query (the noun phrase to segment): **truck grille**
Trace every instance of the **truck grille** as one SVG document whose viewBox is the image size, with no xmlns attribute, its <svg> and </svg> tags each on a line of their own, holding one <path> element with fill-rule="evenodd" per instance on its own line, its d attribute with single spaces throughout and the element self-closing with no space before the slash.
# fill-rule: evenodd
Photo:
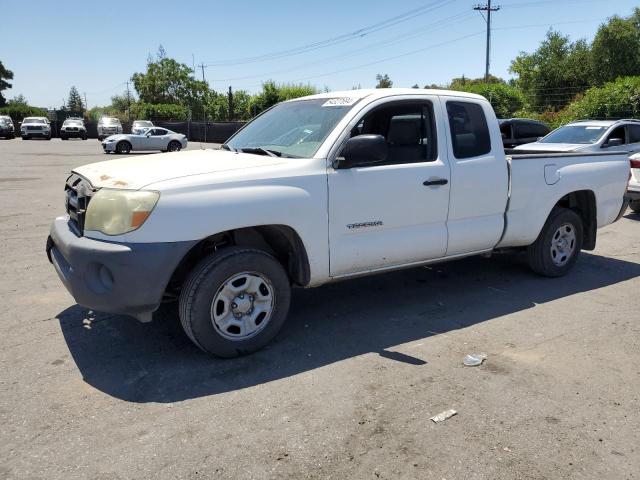
<svg viewBox="0 0 640 480">
<path fill-rule="evenodd" d="M 65 201 L 66 210 L 70 218 L 71 225 L 76 229 L 79 236 L 83 236 L 85 214 L 91 197 L 95 191 L 92 187 L 89 181 L 76 174 L 72 174 L 67 180 L 65 187 L 66 200 Z"/>
</svg>

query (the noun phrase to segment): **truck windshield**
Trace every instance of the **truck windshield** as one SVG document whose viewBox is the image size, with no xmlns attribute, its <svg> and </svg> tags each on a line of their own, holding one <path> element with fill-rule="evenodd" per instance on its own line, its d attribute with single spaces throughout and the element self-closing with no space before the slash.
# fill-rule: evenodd
<svg viewBox="0 0 640 480">
<path fill-rule="evenodd" d="M 541 143 L 557 143 L 580 144 L 590 144 L 594 143 L 603 135 L 607 128 L 603 126 L 588 126 L 570 125 L 559 128 L 540 140 Z"/>
<path fill-rule="evenodd" d="M 298 100 L 279 104 L 258 117 L 249 123 L 226 143 L 224 148 L 258 154 L 307 158 L 311 158 L 336 125 L 353 106 L 358 99 L 341 99 L 319 98 L 321 99 Z"/>
</svg>

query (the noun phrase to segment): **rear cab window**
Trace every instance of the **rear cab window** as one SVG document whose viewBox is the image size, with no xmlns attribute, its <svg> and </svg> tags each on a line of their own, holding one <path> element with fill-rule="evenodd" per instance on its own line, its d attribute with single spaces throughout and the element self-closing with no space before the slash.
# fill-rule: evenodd
<svg viewBox="0 0 640 480">
<path fill-rule="evenodd" d="M 484 111 L 480 104 L 463 101 L 446 101 L 446 107 L 450 129 L 452 146 L 455 158 L 460 159 L 472 158 L 485 155 L 491 152 L 491 145 L 490 134 Z"/>
</svg>

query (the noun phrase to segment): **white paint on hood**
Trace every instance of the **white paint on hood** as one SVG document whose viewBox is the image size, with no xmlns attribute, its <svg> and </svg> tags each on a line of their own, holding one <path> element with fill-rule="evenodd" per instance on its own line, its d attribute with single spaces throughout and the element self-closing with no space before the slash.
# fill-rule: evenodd
<svg viewBox="0 0 640 480">
<path fill-rule="evenodd" d="M 260 167 L 266 167 L 288 163 L 291 159 L 208 149 L 127 157 L 85 165 L 77 168 L 72 171 L 88 179 L 95 188 L 104 188 L 102 187 L 136 190 L 153 183 L 189 176 Z"/>
</svg>

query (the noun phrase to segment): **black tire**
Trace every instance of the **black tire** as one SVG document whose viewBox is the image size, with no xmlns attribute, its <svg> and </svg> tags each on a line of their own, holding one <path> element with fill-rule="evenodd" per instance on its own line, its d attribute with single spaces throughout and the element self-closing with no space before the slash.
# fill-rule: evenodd
<svg viewBox="0 0 640 480">
<path fill-rule="evenodd" d="M 174 140 L 174 141 L 169 142 L 167 150 L 167 152 L 176 152 L 180 151 L 182 147 L 180 142 Z"/>
<path fill-rule="evenodd" d="M 583 225 L 580 216 L 571 209 L 557 207 L 552 210 L 537 239 L 527 250 L 529 267 L 535 272 L 546 277 L 559 277 L 568 273 L 576 262 L 581 250 L 583 241 Z M 563 233 L 573 235 L 573 243 L 569 242 L 570 253 L 564 252 L 553 247 L 555 238 L 561 237 Z M 560 232 L 561 226 L 567 232 Z"/>
<path fill-rule="evenodd" d="M 86 134 L 82 136 L 82 140 L 87 140 L 87 135 Z"/>
<path fill-rule="evenodd" d="M 638 200 L 630 202 L 629 207 L 634 213 L 640 213 L 640 200 Z"/>
<path fill-rule="evenodd" d="M 22 140 L 28 140 L 31 138 L 28 136 L 22 136 L 22 138 L 21 136 Z"/>
<path fill-rule="evenodd" d="M 291 290 L 289 279 L 284 269 L 274 257 L 262 251 L 250 248 L 238 247 L 228 247 L 202 260 L 189 275 L 182 289 L 179 300 L 179 316 L 185 333 L 197 346 L 206 352 L 219 357 L 229 358 L 247 354 L 259 350 L 275 337 L 285 322 L 289 309 Z M 212 320 L 212 304 L 217 293 L 233 276 L 248 272 L 258 274 L 267 279 L 272 290 L 273 303 L 270 317 L 265 317 L 267 323 L 248 338 L 227 339 Z M 227 327 L 227 336 L 232 327 Z"/>
<path fill-rule="evenodd" d="M 62 136 L 60 136 L 61 140 L 63 140 L 63 141 L 68 139 L 68 137 Z"/>
<path fill-rule="evenodd" d="M 116 153 L 121 154 L 129 154 L 132 148 L 131 144 L 127 141 L 120 141 L 116 146 L 116 150 L 115 148 Z"/>
</svg>

